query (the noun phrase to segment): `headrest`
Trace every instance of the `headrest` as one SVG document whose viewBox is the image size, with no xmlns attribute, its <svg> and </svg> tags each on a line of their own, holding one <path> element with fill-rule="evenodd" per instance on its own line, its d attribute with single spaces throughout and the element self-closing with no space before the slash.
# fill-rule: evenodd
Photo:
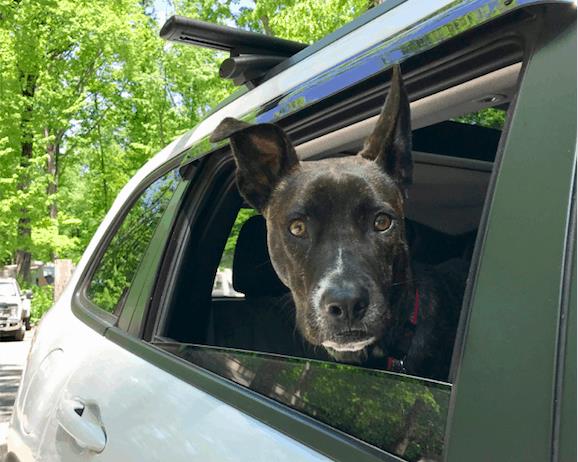
<svg viewBox="0 0 578 462">
<path fill-rule="evenodd" d="M 235 290 L 249 296 L 279 296 L 287 292 L 288 288 L 280 281 L 271 263 L 267 246 L 267 234 L 265 221 L 262 216 L 257 215 L 250 218 L 243 224 L 238 236 L 233 262 L 233 286 Z"/>
</svg>

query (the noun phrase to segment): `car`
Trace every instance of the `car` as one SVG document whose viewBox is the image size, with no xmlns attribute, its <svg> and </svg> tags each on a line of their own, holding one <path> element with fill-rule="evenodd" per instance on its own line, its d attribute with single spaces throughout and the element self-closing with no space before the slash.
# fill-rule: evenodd
<svg viewBox="0 0 578 462">
<path fill-rule="evenodd" d="M 23 341 L 26 330 L 30 330 L 30 320 L 31 308 L 30 303 L 31 295 L 31 291 L 22 292 L 16 279 L 12 278 L 0 278 L 0 335 L 5 336 L 11 336 L 18 341 Z"/>
<path fill-rule="evenodd" d="M 36 331 L 8 430 L 7 462 L 100 460 L 237 461 L 569 461 L 576 460 L 576 11 L 575 2 L 520 0 L 455 1 L 389 0 L 310 47 L 174 17 L 162 31 L 171 40 L 231 49 L 231 58 L 223 63 L 220 73 L 245 87 L 221 103 L 210 115 L 151 159 L 123 188 L 87 248 L 67 288 Z M 406 226 L 414 261 L 438 265 L 457 255 L 471 262 L 449 377 L 443 381 L 330 361 L 305 343 L 295 334 L 291 300 L 268 260 L 264 219 L 241 199 L 234 180 L 235 167 L 228 142 L 210 143 L 209 136 L 226 116 L 253 122 L 274 122 L 287 131 L 302 161 L 355 154 L 374 124 L 387 93 L 392 64 L 400 62 L 412 109 L 414 183 L 408 192 Z M 216 272 L 231 269 L 233 286 L 243 297 L 212 295 Z"/>
<path fill-rule="evenodd" d="M 229 267 L 224 269 L 216 272 L 212 292 L 212 297 L 244 297 L 244 294 L 235 291 L 233 287 L 232 276 L 232 271 Z"/>
</svg>

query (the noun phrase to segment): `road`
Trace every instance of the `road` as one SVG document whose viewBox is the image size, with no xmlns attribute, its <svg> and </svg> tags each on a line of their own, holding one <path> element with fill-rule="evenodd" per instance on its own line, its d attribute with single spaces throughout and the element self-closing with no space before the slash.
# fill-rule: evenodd
<svg viewBox="0 0 578 462">
<path fill-rule="evenodd" d="M 26 333 L 24 341 L 19 342 L 6 338 L 0 339 L 0 460 L 3 455 L 6 433 L 14 402 L 22 373 L 30 347 L 34 329 Z"/>
</svg>

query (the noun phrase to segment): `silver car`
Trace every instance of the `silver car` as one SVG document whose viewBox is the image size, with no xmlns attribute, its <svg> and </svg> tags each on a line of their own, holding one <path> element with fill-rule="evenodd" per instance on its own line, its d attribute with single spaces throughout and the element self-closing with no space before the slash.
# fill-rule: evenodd
<svg viewBox="0 0 578 462">
<path fill-rule="evenodd" d="M 38 327 L 18 395 L 8 433 L 7 462 L 52 461 L 290 462 L 465 461 L 576 461 L 576 268 L 575 263 L 576 63 L 576 15 L 575 2 L 526 0 L 389 0 L 309 48 L 175 17 L 162 32 L 170 40 L 231 49 L 231 57 L 221 67 L 222 74 L 247 87 L 223 102 L 214 112 L 151 159 L 122 190 L 86 250 L 69 285 Z M 302 161 L 356 154 L 373 126 L 387 93 L 392 63 L 401 63 L 412 109 L 414 183 L 408 193 L 405 223 L 413 261 L 434 265 L 459 256 L 471 263 L 449 376 L 442 381 L 335 362 L 301 340 L 296 330 L 291 298 L 269 263 L 264 222 L 240 197 L 235 182 L 235 166 L 228 143 L 212 144 L 208 137 L 225 117 L 278 124 L 286 130 Z M 233 289 L 243 297 L 212 292 L 217 272 L 230 269 Z"/>
</svg>

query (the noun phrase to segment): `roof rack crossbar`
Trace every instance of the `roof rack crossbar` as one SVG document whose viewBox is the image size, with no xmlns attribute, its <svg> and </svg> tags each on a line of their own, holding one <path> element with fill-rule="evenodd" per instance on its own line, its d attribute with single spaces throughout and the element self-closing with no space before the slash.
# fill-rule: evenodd
<svg viewBox="0 0 578 462">
<path fill-rule="evenodd" d="M 160 32 L 160 37 L 166 40 L 229 52 L 231 57 L 223 62 L 219 72 L 221 77 L 232 79 L 236 85 L 246 84 L 250 87 L 257 85 L 260 79 L 271 68 L 305 48 L 306 44 L 216 24 L 201 21 L 180 16 L 172 16 L 165 22 Z"/>
</svg>

